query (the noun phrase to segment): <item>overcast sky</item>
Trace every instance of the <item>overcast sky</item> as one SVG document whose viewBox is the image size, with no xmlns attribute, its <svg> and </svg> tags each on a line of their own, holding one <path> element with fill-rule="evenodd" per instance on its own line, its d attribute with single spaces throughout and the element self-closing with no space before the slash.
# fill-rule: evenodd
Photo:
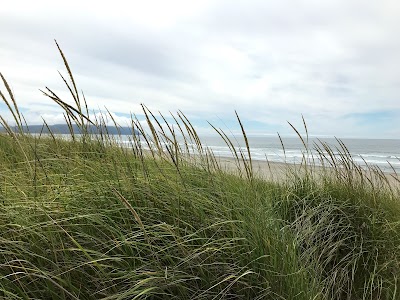
<svg viewBox="0 0 400 300">
<path fill-rule="evenodd" d="M 234 111 L 238 111 L 248 133 L 292 133 L 287 121 L 300 127 L 303 113 L 311 134 L 344 137 L 377 137 L 400 138 L 400 2 L 396 0 L 350 0 L 178 1 L 74 1 L 3 1 L 0 8 L 0 71 L 7 79 L 27 120 L 33 124 L 41 123 L 41 116 L 49 123 L 63 122 L 61 111 L 38 90 L 48 86 L 72 103 L 57 72 L 66 73 L 54 42 L 56 38 L 67 57 L 79 87 L 84 92 L 90 107 L 95 110 L 107 108 L 115 114 L 123 125 L 130 112 L 140 115 L 140 103 L 144 103 L 154 112 L 183 111 L 202 133 L 210 129 L 205 120 L 237 130 Z M 9 117 L 4 105 L 0 104 L 1 115 Z M 0 89 L 4 94 L 5 88 L 1 83 Z"/>
</svg>

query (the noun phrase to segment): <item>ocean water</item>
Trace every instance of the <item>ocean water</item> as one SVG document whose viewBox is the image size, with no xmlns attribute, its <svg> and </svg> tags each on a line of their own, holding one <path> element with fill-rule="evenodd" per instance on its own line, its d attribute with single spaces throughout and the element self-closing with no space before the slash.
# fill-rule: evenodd
<svg viewBox="0 0 400 300">
<path fill-rule="evenodd" d="M 384 172 L 393 172 L 393 169 L 400 174 L 400 139 L 341 139 L 355 162 L 362 166 L 370 165 L 377 166 Z M 279 138 L 274 136 L 249 136 L 248 141 L 251 151 L 252 160 L 267 160 L 275 162 L 300 163 L 303 158 L 303 154 L 306 153 L 303 143 L 298 137 L 282 137 L 284 149 Z M 309 152 L 316 157 L 318 157 L 316 149 L 317 145 L 321 146 L 321 142 L 326 143 L 332 150 L 334 155 L 339 156 L 339 153 L 344 151 L 338 141 L 334 138 L 310 138 L 305 142 L 308 146 Z M 216 155 L 221 156 L 232 156 L 231 152 L 220 137 L 203 136 L 202 139 L 203 144 L 211 148 Z M 235 142 L 237 149 L 245 145 L 243 138 L 238 138 Z M 316 160 L 317 165 L 319 160 Z"/>
<path fill-rule="evenodd" d="M 400 174 L 400 139 L 340 139 L 344 144 L 356 163 L 364 167 L 368 164 L 371 166 L 378 166 L 383 172 L 393 172 L 393 170 Z M 248 136 L 248 140 L 251 151 L 252 160 L 268 160 L 272 162 L 300 163 L 306 150 L 302 142 L 298 137 L 281 137 L 284 145 L 284 150 L 278 136 L 263 136 Z M 232 157 L 233 155 L 231 151 L 222 138 L 218 136 L 200 136 L 203 147 L 209 147 L 216 156 L 227 157 Z M 343 150 L 337 140 L 333 138 L 309 138 L 308 143 L 309 154 L 310 153 L 317 157 L 317 151 L 315 151 L 315 145 L 321 145 L 321 142 L 328 144 L 333 151 L 334 155 L 338 156 Z M 230 137 L 235 147 L 236 151 L 242 150 L 247 158 L 247 152 L 243 137 Z M 189 141 L 189 145 L 195 149 L 195 144 Z M 319 160 L 315 160 L 315 164 L 319 164 Z M 182 138 L 179 143 L 183 144 Z"/>
<path fill-rule="evenodd" d="M 400 139 L 378 139 L 344 138 L 339 140 L 343 143 L 353 159 L 357 164 L 365 168 L 368 166 L 378 166 L 383 172 L 392 173 L 396 172 L 400 176 Z M 303 143 L 299 137 L 282 137 L 283 147 L 281 141 L 278 136 L 264 135 L 248 135 L 248 141 L 251 152 L 252 160 L 259 160 L 284 163 L 300 164 L 304 156 L 307 152 Z M 320 165 L 318 158 L 318 154 L 315 148 L 322 143 L 326 143 L 330 148 L 335 156 L 339 158 L 344 151 L 339 142 L 335 138 L 317 137 L 311 137 L 304 142 L 308 145 L 308 157 L 314 156 L 313 163 Z M 202 135 L 200 140 L 203 147 L 209 147 L 216 156 L 225 157 L 233 157 L 231 150 L 220 136 L 216 135 Z M 234 145 L 237 152 L 241 150 L 246 158 L 248 157 L 245 141 L 242 136 L 236 136 L 227 135 Z M 131 143 L 132 137 L 124 135 L 120 136 L 115 135 L 114 140 L 125 147 L 131 147 Z M 194 141 L 186 140 L 190 152 L 197 154 L 197 148 Z M 140 137 L 141 143 L 144 149 L 149 148 L 143 137 Z M 184 139 L 178 137 L 178 142 L 184 150 Z M 70 135 L 61 134 L 59 136 L 70 140 Z M 162 143 L 166 149 L 167 143 Z"/>
</svg>

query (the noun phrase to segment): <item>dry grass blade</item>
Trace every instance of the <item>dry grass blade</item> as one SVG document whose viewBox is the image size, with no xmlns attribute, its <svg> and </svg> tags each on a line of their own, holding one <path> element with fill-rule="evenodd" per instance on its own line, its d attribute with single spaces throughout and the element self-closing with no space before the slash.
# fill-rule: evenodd
<svg viewBox="0 0 400 300">
<path fill-rule="evenodd" d="M 43 94 L 51 99 L 58 104 L 63 107 L 66 112 L 76 121 L 76 123 L 83 126 L 85 124 L 80 124 L 80 123 L 77 118 L 73 113 L 74 112 L 79 115 L 78 116 L 83 118 L 94 126 L 96 126 L 96 124 L 86 116 L 77 109 L 67 103 L 63 101 L 50 89 L 46 87 L 46 88 L 51 94 L 51 95 L 42 90 L 40 90 Z"/>
<path fill-rule="evenodd" d="M 208 123 L 218 134 L 223 140 L 228 147 L 231 152 L 233 156 L 239 172 L 239 176 L 242 177 L 242 170 L 240 166 L 240 159 L 236 150 L 232 142 L 222 129 L 218 129 L 213 125 L 209 122 Z"/>
<path fill-rule="evenodd" d="M 121 137 L 121 133 L 120 126 L 116 121 L 114 117 L 110 111 L 106 108 L 105 108 L 113 123 L 113 124 L 117 131 L 119 137 L 120 135 Z M 107 128 L 107 126 L 104 127 Z M 105 122 L 104 123 L 105 125 Z"/>
<path fill-rule="evenodd" d="M 77 101 L 75 96 L 74 92 L 66 80 L 61 73 L 62 72 L 58 72 L 60 76 L 64 82 L 68 89 L 71 95 L 72 95 L 77 106 L 77 110 L 79 111 L 78 115 L 80 116 L 82 127 L 82 129 L 84 129 L 83 115 L 80 105 L 80 101 Z M 84 100 L 87 114 L 88 116 L 88 112 L 87 105 L 85 97 L 84 96 Z M 85 133 L 87 133 L 87 127 L 85 127 L 85 130 L 82 131 Z M 79 103 L 79 107 L 78 105 Z"/>
<path fill-rule="evenodd" d="M 307 149 L 308 149 L 306 142 L 305 143 L 304 139 L 296 128 L 289 122 L 288 123 L 296 133 L 300 139 L 306 150 Z"/>
<path fill-rule="evenodd" d="M 42 118 L 43 123 L 51 137 L 54 143 L 57 143 L 57 141 L 54 134 L 48 124 L 45 120 L 46 119 Z"/>
<path fill-rule="evenodd" d="M 309 137 L 307 125 L 303 115 L 302 114 L 302 119 L 303 123 L 306 133 L 306 137 L 307 145 L 309 145 Z"/>
<path fill-rule="evenodd" d="M 160 142 L 163 142 L 167 151 L 167 152 L 178 172 L 180 175 L 180 171 L 178 165 L 177 153 L 178 149 L 176 139 L 174 140 L 176 141 L 171 140 L 167 135 L 162 125 L 161 124 L 152 112 L 144 105 L 142 105 L 143 109 L 146 109 L 156 123 L 160 131 L 154 134 L 156 134 L 155 138 L 157 139 L 158 146 L 160 155 L 164 153 L 163 149 L 161 145 L 162 143 Z M 162 117 L 170 131 L 171 131 L 171 129 L 168 124 L 168 123 L 163 116 Z M 174 145 L 175 149 L 172 149 L 172 147 L 167 145 Z M 150 120 L 151 124 L 153 123 Z"/>
<path fill-rule="evenodd" d="M 51 95 L 47 93 L 42 90 L 40 90 L 43 94 L 51 99 L 55 102 L 60 106 L 61 106 L 67 115 L 72 119 L 73 119 L 76 124 L 80 124 L 80 122 L 78 118 L 74 115 L 73 110 L 74 109 L 71 105 L 71 107 L 60 99 L 56 94 L 49 89 L 47 88 L 52 95 Z"/>
<path fill-rule="evenodd" d="M 190 153 L 187 139 L 186 135 L 185 135 L 183 130 L 180 124 L 175 116 L 170 112 L 170 114 L 174 120 L 177 125 L 180 132 L 184 141 L 185 149 L 187 154 L 189 154 Z"/>
<path fill-rule="evenodd" d="M 69 114 L 65 113 L 63 113 L 64 119 L 68 127 L 72 140 L 75 141 L 75 133 L 72 125 L 72 121 Z"/>
<path fill-rule="evenodd" d="M 147 112 L 150 113 L 150 114 L 155 122 L 156 122 L 159 128 L 164 136 L 166 135 L 163 128 L 161 124 L 150 110 L 143 104 L 142 103 L 142 107 L 146 108 Z"/>
<path fill-rule="evenodd" d="M 7 106 L 9 110 L 12 114 L 20 133 L 23 133 L 22 126 L 22 122 L 20 114 L 12 92 L 6 80 L 0 72 L 0 75 L 7 90 L 13 103 L 14 109 L 12 109 L 10 104 L 2 92 L 0 90 L 0 95 L 3 100 Z"/>
<path fill-rule="evenodd" d="M 250 148 L 247 136 L 242 123 L 238 115 L 237 111 L 235 111 L 236 116 L 241 128 L 242 133 L 245 141 L 248 157 L 249 159 L 249 163 L 247 163 L 244 159 L 243 163 L 245 164 L 249 179 L 251 179 L 253 176 L 253 168 L 251 154 Z"/>
<path fill-rule="evenodd" d="M 286 162 L 286 152 L 284 144 L 282 139 L 279 133 L 277 133 L 279 139 L 282 147 L 282 149 L 284 153 L 284 158 Z"/>
<path fill-rule="evenodd" d="M 177 113 L 178 117 L 184 126 L 186 130 L 188 136 L 191 143 L 193 143 L 193 141 L 196 145 L 197 143 L 194 132 L 192 132 L 192 128 L 188 123 L 187 124 L 186 117 L 179 112 Z M 184 135 L 186 135 L 185 133 Z"/>
<path fill-rule="evenodd" d="M 138 214 L 135 210 L 127 200 L 117 189 L 113 188 L 112 189 L 113 193 L 117 196 L 117 198 L 121 200 L 125 207 L 130 211 L 142 230 L 144 235 L 145 235 L 146 239 L 148 239 L 148 237 L 145 229 L 141 219 Z"/>
<path fill-rule="evenodd" d="M 178 115 L 187 128 L 188 129 L 188 133 L 192 135 L 197 147 L 197 151 L 198 150 L 200 154 L 203 154 L 203 147 L 200 139 L 196 131 L 190 121 L 187 117 L 185 117 L 187 116 L 180 111 L 179 110 Z"/>
<path fill-rule="evenodd" d="M 372 168 L 371 167 L 364 158 L 363 156 L 360 156 L 361 159 L 365 165 L 366 168 L 370 175 L 370 177 L 369 177 L 365 174 L 363 178 L 367 179 L 367 180 L 370 184 L 373 189 L 374 189 L 374 184 L 372 180 L 373 178 Z"/>
<path fill-rule="evenodd" d="M 171 157 L 173 160 L 173 161 L 179 171 L 179 158 L 181 155 L 182 151 L 177 139 L 177 138 L 173 125 L 171 126 L 167 121 L 163 114 L 160 111 L 159 114 L 164 121 L 172 137 L 172 140 L 170 139 L 166 136 L 164 137 L 168 138 L 173 146 L 172 153 L 170 153 Z"/>
<path fill-rule="evenodd" d="M 326 153 L 329 155 L 329 159 L 328 157 L 327 160 L 336 173 L 339 172 L 339 169 L 335 155 L 332 150 L 327 143 L 320 141 L 321 144 Z M 325 157 L 325 154 L 324 155 Z"/>
<path fill-rule="evenodd" d="M 56 40 L 55 41 L 56 45 L 62 57 L 63 61 L 71 80 L 74 90 L 74 92 L 73 93 L 71 88 L 69 88 L 77 106 L 79 111 L 81 111 L 81 106 L 79 96 L 73 75 L 68 63 L 68 62 L 64 54 Z M 68 87 L 69 87 L 68 83 L 64 80 Z"/>
<path fill-rule="evenodd" d="M 9 135 L 14 139 L 16 139 L 15 133 L 13 131 L 4 118 L 0 115 L 0 123 L 2 126 L 6 131 L 8 135 Z"/>
<path fill-rule="evenodd" d="M 153 148 L 150 140 L 148 135 L 139 121 L 135 115 L 135 119 L 132 119 L 132 126 L 133 130 L 136 126 L 136 128 L 144 139 L 152 154 L 153 154 Z M 139 139 L 136 139 L 137 143 L 138 141 L 138 145 L 141 149 L 141 145 Z"/>
<path fill-rule="evenodd" d="M 252 171 L 247 162 L 243 151 L 242 150 L 241 148 L 239 151 L 243 164 L 244 167 L 246 172 L 247 178 L 251 181 L 253 177 L 252 174 L 253 174 Z"/>
<path fill-rule="evenodd" d="M 89 111 L 86 98 L 84 93 L 83 90 L 81 91 L 83 98 L 86 112 L 86 114 L 89 118 Z"/>
<path fill-rule="evenodd" d="M 207 167 L 211 167 L 210 166 L 216 171 L 221 170 L 221 166 L 220 166 L 214 153 L 211 148 L 207 147 L 206 150 L 208 154 L 207 157 L 212 165 L 208 164 L 207 163 Z"/>
<path fill-rule="evenodd" d="M 142 153 L 142 146 L 140 142 L 140 137 L 138 136 L 140 133 L 141 132 L 137 129 L 136 128 L 135 120 L 134 119 L 135 117 L 133 113 L 131 113 L 130 116 L 130 129 L 132 133 L 132 148 L 136 157 Z"/>
<path fill-rule="evenodd" d="M 59 74 L 62 79 L 63 80 L 71 95 L 73 96 L 75 103 L 77 103 L 76 101 L 74 92 L 71 87 L 68 83 L 67 81 L 61 73 L 62 72 L 58 71 Z"/>
<path fill-rule="evenodd" d="M 394 167 L 392 163 L 390 163 L 387 159 L 386 163 L 387 162 L 395 176 L 398 177 L 398 174 Z"/>
<path fill-rule="evenodd" d="M 342 140 L 341 140 L 336 137 L 335 138 L 335 139 L 339 144 L 341 148 L 345 152 L 347 156 L 351 157 L 351 154 L 347 147 Z"/>
<path fill-rule="evenodd" d="M 132 127 L 134 145 L 133 149 L 134 155 L 139 158 L 142 166 L 142 170 L 143 172 L 144 178 L 148 179 L 149 176 L 146 163 L 145 164 L 145 159 L 143 149 L 141 142 L 140 136 L 142 136 L 149 147 L 151 146 L 150 145 L 145 132 L 143 128 L 136 115 L 131 113 L 131 129 Z M 154 159 L 154 154 L 150 147 L 150 151 L 150 152 Z M 137 130 L 137 134 L 136 132 L 135 130 Z"/>
<path fill-rule="evenodd" d="M 390 174 L 390 175 L 393 179 L 399 183 L 400 183 L 400 179 L 398 175 L 396 174 Z"/>
<path fill-rule="evenodd" d="M 153 139 L 154 143 L 155 144 L 158 151 L 159 156 L 162 156 L 162 152 L 163 152 L 162 148 L 160 144 L 159 137 L 154 126 L 149 117 L 147 110 L 148 110 L 144 104 L 141 104 L 146 120 L 152 134 Z M 153 152 L 154 150 L 151 144 L 151 143 L 148 142 L 148 145 L 151 151 Z M 146 140 L 147 142 L 147 139 Z"/>
<path fill-rule="evenodd" d="M 174 136 L 174 134 L 173 130 L 170 125 L 167 121 L 166 119 L 160 111 L 158 112 L 160 116 L 163 120 L 165 125 L 166 125 L 168 129 L 170 134 L 173 136 Z M 164 134 L 165 136 L 166 134 L 163 129 L 162 130 Z"/>
</svg>

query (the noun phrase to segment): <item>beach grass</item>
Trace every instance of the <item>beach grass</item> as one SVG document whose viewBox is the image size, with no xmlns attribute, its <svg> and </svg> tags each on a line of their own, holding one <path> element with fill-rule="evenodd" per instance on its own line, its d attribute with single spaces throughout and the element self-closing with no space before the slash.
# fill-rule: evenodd
<svg viewBox="0 0 400 300">
<path fill-rule="evenodd" d="M 5 129 L 0 138 L 0 297 L 7 299 L 289 299 L 400 299 L 400 195 L 397 174 L 385 174 L 373 166 L 363 169 L 355 163 L 343 143 L 340 149 L 332 149 L 324 143 L 308 145 L 307 138 L 294 128 L 304 143 L 304 160 L 300 166 L 282 166 L 284 175 L 275 180 L 262 179 L 254 168 L 248 143 L 238 152 L 232 139 L 219 128 L 214 128 L 232 151 L 235 172 L 227 172 L 223 162 L 204 146 L 189 119 L 181 111 L 173 116 L 175 124 L 164 125 L 147 107 L 143 106 L 148 130 L 132 115 L 132 135 L 128 146 L 118 143 L 118 137 L 108 134 L 105 119 L 91 117 L 83 96 L 79 95 L 71 70 L 60 48 L 69 79 L 63 79 L 71 93 L 73 105 L 61 99 L 49 89 L 43 92 L 64 109 L 66 122 L 71 130 L 68 140 L 54 134 L 33 135 L 26 132 L 26 123 L 9 86 L 2 75 L 7 94 L 1 94 L 17 126 L 10 126 L 2 116 L 0 121 Z M 236 114 L 246 142 L 245 126 Z M 89 123 L 99 129 L 95 134 L 89 131 Z M 319 156 L 312 155 L 310 148 L 317 149 Z M 78 125 L 79 133 L 74 132 L 73 125 Z"/>
</svg>

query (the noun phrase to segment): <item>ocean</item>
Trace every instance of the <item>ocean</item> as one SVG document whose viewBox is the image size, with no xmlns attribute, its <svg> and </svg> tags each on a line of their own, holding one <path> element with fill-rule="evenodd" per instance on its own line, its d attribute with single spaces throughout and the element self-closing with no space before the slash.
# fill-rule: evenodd
<svg viewBox="0 0 400 300">
<path fill-rule="evenodd" d="M 371 166 L 378 166 L 383 172 L 396 172 L 400 175 L 400 139 L 341 139 L 350 153 L 356 163 L 364 167 L 368 164 Z M 282 137 L 284 149 L 278 136 L 259 136 L 248 136 L 248 140 L 251 151 L 251 156 L 253 160 L 268 160 L 272 162 L 300 163 L 305 152 L 305 148 L 301 140 L 297 137 Z M 199 136 L 203 146 L 211 148 L 213 152 L 216 156 L 229 157 L 233 156 L 229 148 L 220 136 Z M 312 154 L 316 154 L 315 148 L 314 144 L 321 145 L 321 141 L 329 145 L 335 155 L 339 155 L 342 150 L 337 140 L 333 138 L 313 138 L 308 139 L 308 144 Z M 238 151 L 241 147 L 247 158 L 247 152 L 243 138 L 241 136 L 237 138 L 230 138 Z M 189 146 L 194 146 L 194 144 L 189 142 Z"/>
<path fill-rule="evenodd" d="M 377 166 L 384 172 L 393 172 L 393 169 L 400 174 L 400 139 L 340 139 L 344 144 L 356 163 L 365 167 L 365 164 Z M 279 136 L 248 136 L 248 142 L 250 147 L 252 159 L 257 160 L 268 160 L 272 162 L 300 163 L 305 152 L 305 148 L 302 141 L 297 137 L 282 137 L 284 151 Z M 203 136 L 201 140 L 206 145 L 210 147 L 217 156 L 232 156 L 228 148 L 220 137 Z M 308 146 L 312 154 L 316 155 L 315 145 L 321 145 L 321 141 L 329 145 L 335 155 L 339 155 L 343 150 L 338 141 L 334 138 L 308 138 Z M 242 147 L 245 145 L 242 137 L 236 140 L 237 146 Z"/>
</svg>

